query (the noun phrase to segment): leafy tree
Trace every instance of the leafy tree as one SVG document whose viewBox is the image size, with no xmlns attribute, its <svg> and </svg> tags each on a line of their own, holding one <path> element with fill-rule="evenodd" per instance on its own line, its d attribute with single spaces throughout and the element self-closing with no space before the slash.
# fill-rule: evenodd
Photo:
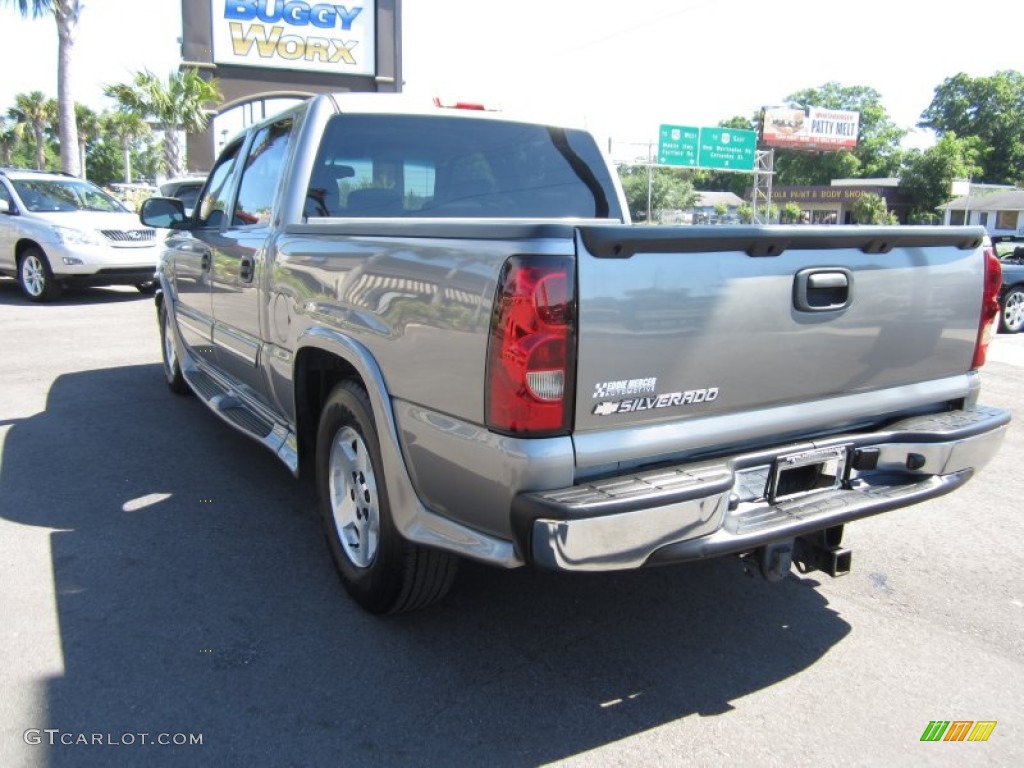
<svg viewBox="0 0 1024 768">
<path fill-rule="evenodd" d="M 899 144 L 907 133 L 893 122 L 882 104 L 880 92 L 865 86 L 845 86 L 833 81 L 816 88 L 809 88 L 789 95 L 786 100 L 800 105 L 859 112 L 858 144 L 855 150 L 817 153 L 777 150 L 775 158 L 775 183 L 781 185 L 827 185 L 834 178 L 871 178 L 897 176 L 900 165 Z"/>
<path fill-rule="evenodd" d="M 147 123 L 138 113 L 119 111 L 107 115 L 105 119 L 105 125 L 107 132 L 117 139 L 123 158 L 123 182 L 132 183 L 132 152 L 136 147 L 138 141 L 149 136 L 151 132 Z"/>
<path fill-rule="evenodd" d="M 105 94 L 118 100 L 120 110 L 156 121 L 164 135 L 165 159 L 167 172 L 172 176 L 181 175 L 180 146 L 178 136 L 180 129 L 194 134 L 205 130 L 207 123 L 206 103 L 221 99 L 216 79 L 206 81 L 195 68 L 168 75 L 166 83 L 148 70 L 136 73 L 131 82 L 105 86 Z"/>
<path fill-rule="evenodd" d="M 852 210 L 856 222 L 860 224 L 893 224 L 897 223 L 895 215 L 888 212 L 885 199 L 879 195 L 872 193 L 865 193 L 855 201 Z"/>
<path fill-rule="evenodd" d="M 940 137 L 950 132 L 962 138 L 977 137 L 991 150 L 981 161 L 981 179 L 997 183 L 1024 183 L 1024 75 L 1016 71 L 1006 70 L 987 77 L 973 78 L 963 72 L 947 79 L 935 89 L 935 95 L 929 107 L 922 113 L 920 126 L 933 129 Z"/>
<path fill-rule="evenodd" d="M 922 151 L 910 153 L 906 156 L 901 177 L 901 186 L 913 200 L 912 219 L 919 221 L 932 221 L 937 209 L 950 198 L 951 183 L 955 180 L 976 177 L 981 173 L 981 160 L 985 153 L 981 138 L 975 137 L 960 138 L 953 132 L 946 132 L 934 146 Z"/>
<path fill-rule="evenodd" d="M 719 203 L 714 206 L 716 216 L 719 221 L 723 221 L 728 213 L 728 206 L 724 203 Z"/>
<path fill-rule="evenodd" d="M 72 83 L 72 54 L 82 6 L 80 0 L 0 0 L 4 5 L 14 5 L 22 16 L 37 18 L 52 14 L 56 22 L 58 37 L 58 95 L 57 104 L 61 167 L 66 172 L 78 176 L 80 172 L 79 146 Z"/>
<path fill-rule="evenodd" d="M 737 209 L 737 214 L 742 224 L 751 224 L 753 220 L 753 212 L 751 204 L 744 202 Z"/>
<path fill-rule="evenodd" d="M 648 167 L 644 166 L 623 165 L 618 168 L 631 216 L 636 220 L 646 219 L 648 208 L 648 195 L 650 186 L 650 208 L 652 213 L 665 209 L 684 209 L 692 207 L 696 202 L 698 195 L 688 177 L 687 172 L 680 169 L 660 168 L 652 168 L 649 185 Z"/>
<path fill-rule="evenodd" d="M 781 222 L 790 224 L 795 223 L 799 220 L 801 212 L 800 205 L 792 201 L 786 203 L 783 207 L 781 213 Z"/>
<path fill-rule="evenodd" d="M 35 153 L 35 166 L 37 170 L 42 170 L 46 167 L 45 152 L 46 131 L 51 127 L 56 115 L 56 103 L 39 91 L 17 94 L 15 98 L 15 106 L 8 111 L 8 116 L 19 124 L 23 126 L 23 132 L 30 132 L 33 138 Z"/>
</svg>

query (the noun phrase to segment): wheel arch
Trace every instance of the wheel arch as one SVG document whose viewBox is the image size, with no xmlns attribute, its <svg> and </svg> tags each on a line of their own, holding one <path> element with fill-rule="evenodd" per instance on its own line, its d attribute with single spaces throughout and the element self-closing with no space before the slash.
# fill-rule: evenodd
<svg viewBox="0 0 1024 768">
<path fill-rule="evenodd" d="M 30 238 L 22 238 L 15 243 L 14 253 L 15 257 L 15 264 L 17 264 L 25 251 L 31 248 L 36 248 L 48 258 L 46 251 L 42 244 L 35 240 Z"/>
<path fill-rule="evenodd" d="M 313 472 L 317 430 L 321 412 L 333 388 L 342 381 L 349 380 L 356 382 L 367 392 L 380 439 L 397 440 L 394 420 L 384 380 L 376 361 L 367 349 L 347 336 L 328 330 L 312 330 L 301 336 L 292 371 L 295 403 L 295 414 L 300 473 L 304 475 Z"/>
</svg>

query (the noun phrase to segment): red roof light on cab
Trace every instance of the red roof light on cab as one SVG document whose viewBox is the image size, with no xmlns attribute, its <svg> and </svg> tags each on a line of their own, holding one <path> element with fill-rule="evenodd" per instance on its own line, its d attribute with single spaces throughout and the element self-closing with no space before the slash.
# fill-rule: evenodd
<svg viewBox="0 0 1024 768">
<path fill-rule="evenodd" d="M 443 100 L 441 97 L 434 97 L 433 102 L 434 106 L 441 108 L 481 111 L 499 111 L 496 109 L 490 108 L 481 103 Z"/>
</svg>

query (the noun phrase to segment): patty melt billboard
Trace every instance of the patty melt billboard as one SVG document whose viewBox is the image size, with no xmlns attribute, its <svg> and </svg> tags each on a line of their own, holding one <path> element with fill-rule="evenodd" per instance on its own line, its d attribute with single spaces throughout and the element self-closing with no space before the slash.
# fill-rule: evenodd
<svg viewBox="0 0 1024 768">
<path fill-rule="evenodd" d="M 300 0 L 212 0 L 213 61 L 219 64 L 266 67 L 342 74 L 375 75 L 376 60 L 375 51 L 375 4 L 369 0 L 346 5 L 304 2 Z"/>
<path fill-rule="evenodd" d="M 766 107 L 763 111 L 762 145 L 770 147 L 822 151 L 853 149 L 857 144 L 859 121 L 859 113 L 811 106 L 806 109 L 775 107 Z"/>
</svg>

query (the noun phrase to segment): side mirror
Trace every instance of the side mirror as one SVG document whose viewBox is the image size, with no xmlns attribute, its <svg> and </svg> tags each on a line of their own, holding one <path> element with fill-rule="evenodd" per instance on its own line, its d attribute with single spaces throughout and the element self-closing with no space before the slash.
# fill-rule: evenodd
<svg viewBox="0 0 1024 768">
<path fill-rule="evenodd" d="M 145 225 L 158 228 L 183 229 L 188 226 L 188 218 L 185 213 L 183 202 L 175 198 L 153 197 L 143 201 L 139 214 L 140 221 Z"/>
<path fill-rule="evenodd" d="M 10 205 L 8 201 L 0 199 L 0 214 L 10 214 Z"/>
</svg>

